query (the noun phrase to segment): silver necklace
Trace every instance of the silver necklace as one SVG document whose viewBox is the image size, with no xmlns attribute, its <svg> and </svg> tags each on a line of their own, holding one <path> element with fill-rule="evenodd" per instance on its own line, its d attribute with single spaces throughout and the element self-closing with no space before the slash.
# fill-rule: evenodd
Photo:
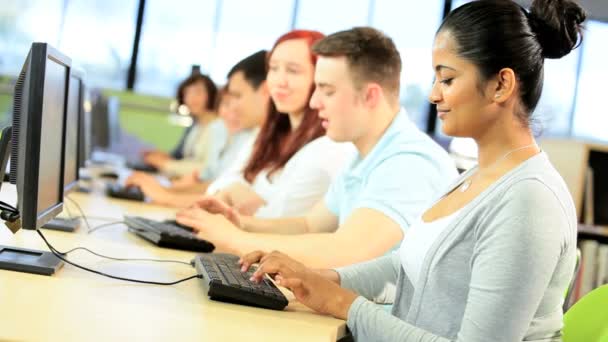
<svg viewBox="0 0 608 342">
<path fill-rule="evenodd" d="M 489 169 L 490 170 L 500 163 L 503 160 L 513 153 L 530 147 L 536 146 L 536 144 L 535 143 L 527 145 L 509 151 L 505 154 L 499 158 L 488 167 L 487 166 L 486 173 Z M 463 192 L 467 191 L 470 187 L 472 185 L 473 177 L 477 176 L 477 175 L 483 173 L 479 169 L 476 174 L 473 175 L 464 181 L 460 187 L 460 191 Z"/>
</svg>

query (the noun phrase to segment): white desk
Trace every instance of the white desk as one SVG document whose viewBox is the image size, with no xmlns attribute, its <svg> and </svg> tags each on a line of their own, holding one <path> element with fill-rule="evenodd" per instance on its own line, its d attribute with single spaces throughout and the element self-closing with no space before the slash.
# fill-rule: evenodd
<svg viewBox="0 0 608 342">
<path fill-rule="evenodd" d="M 231 341 L 334 341 L 345 334 L 345 321 L 313 313 L 293 300 L 284 312 L 275 311 L 211 301 L 207 297 L 198 278 L 173 286 L 142 285 L 110 279 L 78 269 L 70 265 L 65 265 L 54 276 L 45 276 L 0 270 L 0 340 L 37 341 Z M 118 225 L 101 229 L 88 235 L 84 226 L 75 233 L 68 233 L 44 230 L 44 234 L 54 247 L 62 252 L 78 246 L 87 247 L 99 253 L 115 257 L 172 259 L 190 262 L 195 253 L 160 248 L 126 231 L 124 226 Z M 140 262 L 120 262 L 101 259 L 80 250 L 69 255 L 70 260 L 110 274 L 148 280 L 173 281 L 196 274 L 193 268 L 183 264 Z M 105 198 L 98 190 L 90 195 L 75 193 L 69 196 L 80 205 L 87 215 L 120 219 L 125 212 L 159 219 L 173 217 L 174 211 L 165 208 L 139 203 Z M 0 223 L 0 244 L 21 247 L 48 250 L 36 232 L 23 230 L 14 235 Z M 2 200 L 15 204 L 15 188 L 4 182 L 0 196 Z M 77 209 L 67 200 L 72 215 L 77 215 Z M 97 226 L 105 221 L 90 219 L 91 226 Z"/>
</svg>

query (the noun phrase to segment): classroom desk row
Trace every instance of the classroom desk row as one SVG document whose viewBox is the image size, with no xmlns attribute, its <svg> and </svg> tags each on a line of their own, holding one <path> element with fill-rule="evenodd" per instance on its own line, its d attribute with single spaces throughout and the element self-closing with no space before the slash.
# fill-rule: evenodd
<svg viewBox="0 0 608 342">
<path fill-rule="evenodd" d="M 0 341 L 169 341 L 335 341 L 345 336 L 346 328 L 344 321 L 314 313 L 295 301 L 292 295 L 285 290 L 290 302 L 285 311 L 274 311 L 218 302 L 209 300 L 198 278 L 172 286 L 138 284 L 115 280 L 81 270 L 66 264 L 52 276 L 45 276 L 0 270 Z M 196 253 L 160 248 L 128 232 L 124 225 L 116 224 L 88 233 L 84 224 L 74 233 L 43 230 L 44 234 L 52 245 L 61 252 L 77 247 L 85 247 L 104 255 L 123 258 L 154 258 L 189 262 Z M 88 267 L 118 276 L 166 282 L 182 279 L 195 274 L 195 269 L 186 264 L 106 260 L 83 251 L 69 253 L 69 260 Z M 89 224 L 94 227 L 112 220 L 121 221 L 123 214 L 138 215 L 156 219 L 164 219 L 174 217 L 174 210 L 148 204 L 110 199 L 104 196 L 100 186 L 95 186 L 90 194 L 74 193 L 69 195 L 89 217 Z M 49 250 L 35 231 L 21 230 L 14 235 L 0 223 L 0 245 Z M 11 204 L 16 203 L 16 191 L 14 186 L 4 183 L 0 195 L 0 199 Z M 71 215 L 79 215 L 77 209 L 70 201 L 65 201 Z"/>
</svg>

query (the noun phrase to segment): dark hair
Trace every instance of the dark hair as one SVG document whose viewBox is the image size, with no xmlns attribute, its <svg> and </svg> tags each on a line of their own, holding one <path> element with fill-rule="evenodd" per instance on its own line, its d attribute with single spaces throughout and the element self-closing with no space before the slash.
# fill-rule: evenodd
<svg viewBox="0 0 608 342">
<path fill-rule="evenodd" d="M 215 84 L 209 77 L 209 76 L 198 73 L 194 73 L 179 84 L 176 96 L 179 105 L 184 104 L 184 93 L 186 88 L 196 83 L 201 82 L 203 83 L 206 89 L 208 98 L 207 102 L 206 109 L 212 112 L 216 103 L 216 99 L 218 90 Z"/>
<path fill-rule="evenodd" d="M 266 62 L 267 50 L 261 50 L 245 58 L 232 67 L 228 73 L 226 78 L 229 78 L 238 72 L 243 72 L 245 80 L 255 89 L 258 89 L 261 84 L 266 80 Z"/>
<path fill-rule="evenodd" d="M 279 170 L 307 143 L 325 134 L 322 125 L 322 121 L 319 117 L 317 111 L 312 109 L 307 101 L 306 109 L 299 127 L 292 132 L 290 120 L 287 115 L 279 113 L 274 104 L 271 100 L 268 113 L 259 133 L 249 160 L 243 172 L 244 178 L 251 183 L 261 171 L 268 169 L 268 176 Z M 317 41 L 325 36 L 321 33 L 316 31 L 302 30 L 294 30 L 283 35 L 277 40 L 267 57 L 268 62 L 278 44 L 289 40 L 300 39 L 305 40 L 310 48 Z M 317 57 L 310 49 L 310 61 L 314 67 Z M 311 83 L 308 100 L 314 91 L 314 83 Z"/>
<path fill-rule="evenodd" d="M 375 82 L 381 85 L 389 94 L 398 100 L 400 85 L 400 78 L 402 65 L 400 55 L 392 39 L 380 31 L 369 27 L 356 27 L 349 30 L 341 31 L 330 35 L 316 43 L 313 47 L 313 51 L 320 56 L 342 56 L 346 57 L 353 79 L 358 86 L 365 82 Z"/>
<path fill-rule="evenodd" d="M 519 82 L 521 103 L 524 107 L 517 114 L 522 123 L 529 126 L 531 114 L 537 106 L 542 91 L 544 68 L 544 58 L 561 58 L 579 45 L 582 39 L 582 22 L 587 18 L 584 10 L 572 0 L 533 0 L 530 13 L 514 2 L 501 0 L 480 0 L 465 4 L 451 12 L 444 20 L 437 32 L 447 31 L 454 39 L 458 55 L 478 66 L 483 82 L 496 75 L 502 68 L 512 68 Z"/>
</svg>

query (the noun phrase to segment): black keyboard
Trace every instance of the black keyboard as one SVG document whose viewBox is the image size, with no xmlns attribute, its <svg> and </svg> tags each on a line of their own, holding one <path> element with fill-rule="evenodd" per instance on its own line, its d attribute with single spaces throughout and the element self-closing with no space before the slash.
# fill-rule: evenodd
<svg viewBox="0 0 608 342">
<path fill-rule="evenodd" d="M 278 288 L 268 279 L 264 279 L 258 284 L 249 280 L 254 271 L 250 269 L 248 272 L 241 272 L 240 267 L 238 263 L 239 257 L 234 255 L 217 253 L 201 255 L 195 257 L 194 262 L 197 272 L 203 276 L 202 283 L 209 297 L 214 300 L 276 310 L 283 310 L 288 304 L 288 300 Z"/>
<path fill-rule="evenodd" d="M 215 247 L 212 243 L 199 238 L 192 232 L 191 228 L 187 229 L 174 224 L 153 220 L 141 217 L 131 216 L 124 216 L 124 220 L 130 231 L 139 236 L 161 247 L 188 250 L 207 253 L 213 251 Z"/>
<path fill-rule="evenodd" d="M 117 183 L 108 183 L 106 187 L 106 194 L 111 197 L 123 199 L 138 201 L 144 201 L 145 196 L 139 187 L 133 186 L 127 187 Z"/>
</svg>

